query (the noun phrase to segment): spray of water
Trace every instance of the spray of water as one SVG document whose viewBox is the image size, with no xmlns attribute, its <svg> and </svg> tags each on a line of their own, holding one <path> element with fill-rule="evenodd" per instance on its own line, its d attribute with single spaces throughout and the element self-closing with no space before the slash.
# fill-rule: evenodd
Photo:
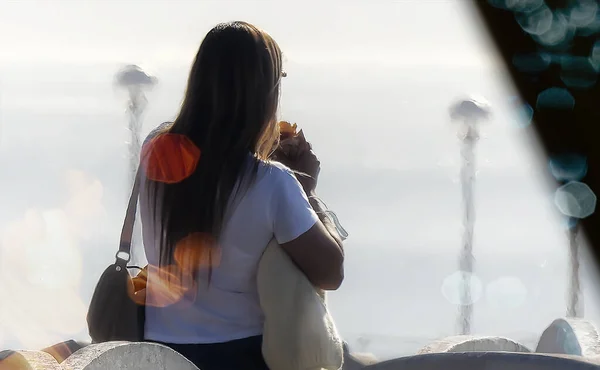
<svg viewBox="0 0 600 370">
<path fill-rule="evenodd" d="M 128 65 L 118 72 L 116 78 L 116 82 L 119 86 L 127 89 L 129 97 L 127 111 L 129 118 L 129 122 L 128 126 L 130 133 L 130 139 L 128 148 L 129 156 L 129 190 L 133 187 L 138 166 L 140 161 L 142 117 L 147 104 L 147 100 L 144 91 L 151 88 L 157 83 L 157 79 L 147 74 L 139 67 L 135 65 Z M 140 264 L 146 258 L 141 256 L 138 258 L 135 254 L 141 233 L 141 228 L 139 222 L 135 222 L 132 238 L 132 246 L 130 258 L 134 263 Z"/>
<path fill-rule="evenodd" d="M 133 86 L 129 88 L 129 99 L 127 111 L 129 118 L 129 122 L 128 126 L 130 133 L 130 140 L 128 148 L 129 152 L 129 175 L 130 185 L 133 186 L 138 165 L 140 160 L 141 142 L 140 135 L 141 137 L 142 115 L 147 104 L 147 100 L 142 90 Z"/>
<path fill-rule="evenodd" d="M 147 100 L 142 90 L 136 86 L 129 86 L 129 99 L 127 111 L 129 116 L 129 122 L 128 126 L 130 133 L 130 139 L 128 147 L 129 157 L 129 189 L 133 188 L 134 183 L 138 166 L 140 162 L 142 117 L 145 108 L 147 104 Z M 138 244 L 141 234 L 141 229 L 140 222 L 134 223 L 134 230 L 132 236 L 132 245 L 131 260 L 135 263 L 139 262 L 139 258 L 135 254 L 136 248 L 134 247 Z"/>
<path fill-rule="evenodd" d="M 584 316 L 584 309 L 583 298 L 581 289 L 580 276 L 579 243 L 578 245 L 578 225 L 576 224 L 568 230 L 570 262 L 570 279 L 567 300 L 567 317 L 571 317 L 580 318 Z"/>
<path fill-rule="evenodd" d="M 465 335 L 471 333 L 471 320 L 473 309 L 473 304 L 471 294 L 471 279 L 474 269 L 473 240 L 475 219 L 473 194 L 475 173 L 475 147 L 479 136 L 475 120 L 467 120 L 465 123 L 465 130 L 461 145 L 462 166 L 460 174 L 462 189 L 463 213 L 463 243 L 459 258 L 459 268 L 462 273 L 461 293 L 461 304 L 459 307 L 459 312 L 458 321 L 459 333 Z"/>
</svg>

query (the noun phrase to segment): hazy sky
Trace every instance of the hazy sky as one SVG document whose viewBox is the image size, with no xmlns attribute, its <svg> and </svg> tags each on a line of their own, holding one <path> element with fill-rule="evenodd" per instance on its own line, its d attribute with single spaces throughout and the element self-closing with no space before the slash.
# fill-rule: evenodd
<svg viewBox="0 0 600 370">
<path fill-rule="evenodd" d="M 443 53 L 445 63 L 456 65 L 476 65 L 481 63 L 481 51 L 469 45 L 479 38 L 458 22 L 463 6 L 460 1 L 375 1 L 367 4 L 363 1 L 236 1 L 210 1 L 190 2 L 185 0 L 140 2 L 134 1 L 107 2 L 98 0 L 72 1 L 8 1 L 1 2 L 0 9 L 2 51 L 0 60 L 10 63 L 16 61 L 30 63 L 54 61 L 61 62 L 146 62 L 153 65 L 187 65 L 204 34 L 218 21 L 241 19 L 255 23 L 271 32 L 281 45 L 290 59 L 303 62 L 334 63 L 380 62 L 394 65 L 435 64 Z"/>
<path fill-rule="evenodd" d="M 0 346 L 21 346 L 34 349 L 62 338 L 80 337 L 87 301 L 102 269 L 111 261 L 119 233 L 127 194 L 125 94 L 113 86 L 113 76 L 122 64 L 138 64 L 157 76 L 160 84 L 149 93 L 144 132 L 173 117 L 181 100 L 188 69 L 204 34 L 218 22 L 238 19 L 249 21 L 269 31 L 284 50 L 288 75 L 283 84 L 281 117 L 299 123 L 323 161 L 320 195 L 339 215 L 349 232 L 347 280 L 343 288 L 331 298 L 343 333 L 396 333 L 427 337 L 452 333 L 454 307 L 440 307 L 442 279 L 455 269 L 461 234 L 461 203 L 458 176 L 460 159 L 454 125 L 448 118 L 448 105 L 466 94 L 480 94 L 492 103 L 493 117 L 482 128 L 483 136 L 478 145 L 477 216 L 475 246 L 477 259 L 493 267 L 481 272 L 496 291 L 481 304 L 479 326 L 483 331 L 512 330 L 540 333 L 543 326 L 564 311 L 564 287 L 544 290 L 540 282 L 549 276 L 562 285 L 566 280 L 566 239 L 553 203 L 548 173 L 510 101 L 513 92 L 482 31 L 461 0 L 367 1 L 136 1 L 45 1 L 0 1 L 0 170 L 0 292 L 28 291 L 10 304 L 0 303 Z M 531 302 L 517 305 L 496 328 L 487 320 L 503 313 L 489 308 L 493 302 L 510 301 L 511 294 L 520 294 L 524 286 Z M 374 306 L 355 298 L 369 293 L 380 301 Z M 518 279 L 500 289 L 492 282 L 506 277 Z M 395 317 L 392 324 L 385 320 L 369 325 L 369 317 Z M 31 307 L 36 293 L 45 303 L 43 308 Z M 511 258 L 523 260 L 519 272 L 512 267 Z M 530 313 L 551 306 L 543 314 L 537 313 L 533 325 Z M 418 311 L 420 319 L 402 319 Z M 419 279 L 423 290 L 412 290 Z"/>
</svg>

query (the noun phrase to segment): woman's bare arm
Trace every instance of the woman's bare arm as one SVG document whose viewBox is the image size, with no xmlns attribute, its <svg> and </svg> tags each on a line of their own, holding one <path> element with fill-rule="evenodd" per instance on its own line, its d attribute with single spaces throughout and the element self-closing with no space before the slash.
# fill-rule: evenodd
<svg viewBox="0 0 600 370">
<path fill-rule="evenodd" d="M 294 240 L 283 244 L 281 246 L 315 286 L 324 290 L 335 290 L 339 288 L 343 281 L 344 277 L 344 254 L 342 241 L 333 222 L 325 215 L 325 210 L 315 198 L 313 193 L 309 198 L 310 203 L 320 220 L 309 230 Z"/>
</svg>

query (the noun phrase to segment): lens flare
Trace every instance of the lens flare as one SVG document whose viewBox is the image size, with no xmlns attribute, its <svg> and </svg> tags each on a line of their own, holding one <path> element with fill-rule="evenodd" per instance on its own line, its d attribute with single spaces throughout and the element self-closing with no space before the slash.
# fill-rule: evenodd
<svg viewBox="0 0 600 370">
<path fill-rule="evenodd" d="M 196 232 L 197 233 L 192 233 L 177 243 L 174 254 L 174 259 L 179 267 L 183 270 L 194 273 L 201 267 L 215 267 L 220 264 L 221 252 L 217 247 L 216 241 L 214 237 L 208 233 Z"/>
<path fill-rule="evenodd" d="M 47 348 L 45 348 L 41 351 L 48 353 L 59 363 L 61 363 L 66 359 L 75 352 L 83 347 L 82 345 L 74 341 L 70 340 L 68 341 L 59 343 Z"/>
<path fill-rule="evenodd" d="M 586 89 L 591 88 L 596 85 L 598 78 L 598 74 L 590 58 L 586 57 L 574 57 L 570 56 L 568 57 L 563 57 L 561 61 L 561 72 L 560 77 L 567 87 L 578 89 Z"/>
<path fill-rule="evenodd" d="M 63 208 L 72 225 L 72 233 L 85 240 L 93 239 L 98 231 L 98 219 L 107 215 L 103 203 L 104 188 L 100 181 L 94 178 L 82 171 L 74 170 L 69 170 L 64 178 L 70 194 L 71 195 Z"/>
<path fill-rule="evenodd" d="M 549 55 L 542 53 L 529 53 L 527 54 L 518 54 L 513 56 L 512 63 L 519 71 L 527 73 L 538 73 L 544 71 L 549 68 L 552 61 L 551 57 Z"/>
<path fill-rule="evenodd" d="M 566 184 L 558 188 L 555 193 L 555 203 L 559 210 L 566 216 L 582 219 L 588 217 L 594 213 L 597 201 L 597 197 L 588 185 L 584 183 L 576 181 L 571 181 Z"/>
<path fill-rule="evenodd" d="M 0 296 L 2 300 L 0 307 L 0 332 L 6 333 L 17 340 L 22 348 L 44 348 L 81 333 L 85 328 L 87 307 L 79 295 L 79 290 L 83 274 L 83 259 L 80 249 L 80 241 L 89 234 L 84 229 L 92 224 L 97 228 L 98 222 L 97 216 L 102 213 L 102 185 L 96 180 L 80 171 L 68 171 L 66 177 L 69 198 L 63 207 L 50 209 L 28 209 L 22 218 L 9 223 L 0 236 Z"/>
<path fill-rule="evenodd" d="M 577 181 L 581 180 L 586 176 L 588 168 L 587 163 L 587 158 L 582 155 L 574 153 L 565 154 L 554 156 L 549 162 L 549 169 L 556 180 L 561 181 Z"/>
<path fill-rule="evenodd" d="M 189 177 L 195 170 L 200 159 L 201 153 L 200 149 L 187 137 L 183 135 L 164 133 L 155 137 L 149 142 L 143 146 L 141 156 L 141 161 L 146 173 L 146 177 L 154 181 L 170 184 L 177 183 Z"/>
<path fill-rule="evenodd" d="M 189 271 L 185 271 L 176 265 L 172 265 L 161 267 L 152 265 L 148 265 L 148 283 L 144 293 L 141 291 L 131 297 L 135 301 L 145 295 L 145 303 L 147 306 L 160 307 L 166 307 L 179 302 L 191 304 L 195 299 L 197 292 L 197 285 L 193 275 Z"/>
<path fill-rule="evenodd" d="M 175 264 L 163 267 L 148 265 L 133 278 L 130 293 L 130 298 L 137 303 L 157 307 L 164 307 L 178 303 L 184 303 L 191 304 L 195 299 L 197 292 L 198 269 L 218 266 L 220 262 L 221 252 L 216 243 L 215 238 L 208 233 L 196 232 L 189 235 L 177 243 L 174 253 Z"/>
<path fill-rule="evenodd" d="M 573 96 L 567 89 L 555 87 L 551 87 L 543 91 L 538 95 L 536 103 L 536 108 L 539 110 L 570 110 L 574 108 L 575 104 L 575 100 Z"/>
<path fill-rule="evenodd" d="M 464 271 L 457 271 L 448 276 L 443 280 L 441 288 L 442 295 L 446 298 L 447 301 L 454 305 L 471 305 L 477 302 L 482 297 L 483 291 L 483 285 L 479 277 L 472 273 Z M 470 287 L 469 293 L 466 297 L 462 292 L 462 288 L 467 279 Z"/>
<path fill-rule="evenodd" d="M 516 276 L 505 276 L 496 279 L 488 283 L 485 289 L 485 293 L 486 301 L 494 308 L 500 310 L 506 310 L 515 309 L 521 307 L 526 303 L 528 296 L 528 290 L 524 283 Z"/>
<path fill-rule="evenodd" d="M 543 6 L 531 12 L 517 13 L 515 17 L 518 23 L 524 31 L 532 35 L 542 35 L 551 30 L 553 26 L 554 16 L 553 18 L 553 13 L 547 6 Z"/>
<path fill-rule="evenodd" d="M 568 16 L 570 24 L 575 27 L 586 27 L 593 23 L 596 20 L 598 12 L 598 5 L 596 1 L 592 0 L 580 0 L 575 3 L 568 11 L 569 16 Z"/>
</svg>

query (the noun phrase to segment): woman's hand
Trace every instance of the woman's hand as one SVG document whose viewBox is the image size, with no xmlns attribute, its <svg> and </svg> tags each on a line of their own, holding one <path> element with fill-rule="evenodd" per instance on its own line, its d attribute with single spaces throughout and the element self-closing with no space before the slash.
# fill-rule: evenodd
<svg viewBox="0 0 600 370">
<path fill-rule="evenodd" d="M 301 132 L 299 135 L 293 138 L 282 141 L 279 146 L 272 155 L 273 160 L 280 162 L 288 167 L 296 173 L 296 177 L 303 187 L 307 195 L 313 195 L 316 188 L 320 171 L 320 163 L 311 146 L 305 139 Z"/>
</svg>

